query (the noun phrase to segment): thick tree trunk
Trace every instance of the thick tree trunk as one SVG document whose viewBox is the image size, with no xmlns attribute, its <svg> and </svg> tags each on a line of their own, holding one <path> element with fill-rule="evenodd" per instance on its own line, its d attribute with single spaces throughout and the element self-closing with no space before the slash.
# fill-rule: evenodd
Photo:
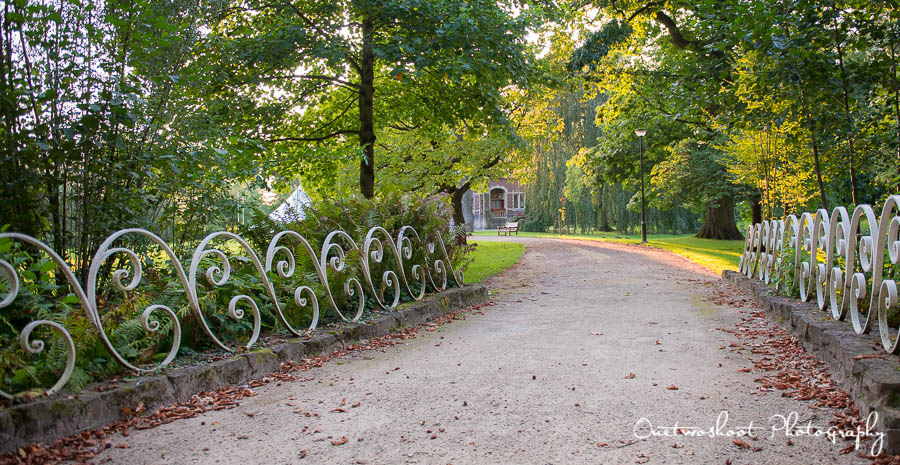
<svg viewBox="0 0 900 465">
<path fill-rule="evenodd" d="M 452 192 L 451 196 L 452 214 L 453 220 L 455 225 L 465 225 L 465 219 L 463 211 L 463 197 L 469 189 L 469 184 L 467 182 L 461 187 Z"/>
<path fill-rule="evenodd" d="M 751 220 L 752 224 L 757 224 L 762 222 L 762 213 L 761 196 L 758 192 L 750 196 L 751 210 Z"/>
<path fill-rule="evenodd" d="M 374 30 L 374 23 L 369 17 L 362 21 L 362 32 L 363 38 L 362 53 L 360 63 L 360 73 L 359 108 L 360 128 L 359 141 L 364 155 L 360 162 L 360 191 L 367 198 L 373 198 L 375 193 L 374 152 L 376 138 L 374 130 L 374 64 L 375 60 L 372 45 L 372 37 Z"/>
<path fill-rule="evenodd" d="M 695 237 L 702 238 L 728 240 L 739 240 L 744 238 L 737 228 L 734 213 L 734 201 L 732 197 L 720 198 L 717 206 L 707 206 L 704 224 L 701 230 Z"/>
<path fill-rule="evenodd" d="M 598 193 L 598 200 L 600 212 L 599 230 L 603 232 L 611 232 L 612 230 L 609 223 L 608 214 L 608 207 L 604 199 L 604 186 L 600 185 Z"/>
</svg>

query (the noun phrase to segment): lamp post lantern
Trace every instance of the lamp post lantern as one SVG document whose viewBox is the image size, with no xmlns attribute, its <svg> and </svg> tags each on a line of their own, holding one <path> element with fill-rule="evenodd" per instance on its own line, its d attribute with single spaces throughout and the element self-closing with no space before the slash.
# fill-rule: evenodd
<svg viewBox="0 0 900 465">
<path fill-rule="evenodd" d="M 644 168 L 643 145 L 643 138 L 646 134 L 646 129 L 636 129 L 635 133 L 639 140 L 641 187 L 641 243 L 647 243 L 646 221 L 645 212 L 645 202 L 644 179 Z"/>
</svg>

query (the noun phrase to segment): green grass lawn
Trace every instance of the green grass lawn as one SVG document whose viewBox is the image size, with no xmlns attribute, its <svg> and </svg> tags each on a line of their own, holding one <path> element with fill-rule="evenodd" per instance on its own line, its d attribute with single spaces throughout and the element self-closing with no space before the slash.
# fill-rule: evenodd
<svg viewBox="0 0 900 465">
<path fill-rule="evenodd" d="M 476 283 L 480 282 L 486 278 L 501 272 L 516 263 L 524 252 L 525 248 L 522 244 L 506 242 L 493 242 L 481 241 L 483 242 L 472 241 L 477 244 L 474 251 L 472 263 L 464 270 L 464 279 L 467 284 Z"/>
<path fill-rule="evenodd" d="M 648 245 L 676 253 L 719 274 L 725 269 L 736 270 L 741 256 L 744 241 L 725 241 L 706 239 L 698 239 L 689 234 L 679 235 L 659 234 L 661 235 L 649 235 L 648 240 Z M 529 237 L 594 240 L 638 244 L 640 240 L 640 235 L 625 235 L 613 233 L 598 233 L 589 235 L 579 234 L 573 234 L 569 235 L 549 233 L 518 232 L 520 236 Z M 481 231 L 473 233 L 477 236 L 495 236 L 497 231 Z"/>
</svg>

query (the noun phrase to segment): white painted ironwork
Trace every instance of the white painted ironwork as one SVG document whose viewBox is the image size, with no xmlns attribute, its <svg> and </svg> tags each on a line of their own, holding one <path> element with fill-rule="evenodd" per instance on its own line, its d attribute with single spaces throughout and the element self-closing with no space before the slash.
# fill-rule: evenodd
<svg viewBox="0 0 900 465">
<path fill-rule="evenodd" d="M 174 309 L 162 304 L 150 304 L 139 314 L 144 331 L 156 334 L 162 325 L 153 315 L 160 312 L 171 321 L 173 344 L 162 361 L 152 366 L 136 366 L 121 353 L 107 334 L 100 315 L 105 303 L 98 296 L 101 273 L 116 290 L 123 293 L 134 292 L 144 280 L 144 261 L 154 257 L 142 257 L 131 248 L 118 245 L 127 237 L 155 244 L 183 287 L 186 303 L 206 334 L 217 346 L 226 351 L 234 350 L 215 335 L 205 316 L 213 311 L 214 299 L 203 299 L 199 287 L 213 290 L 228 284 L 231 279 L 234 261 L 252 264 L 261 282 L 258 288 L 242 289 L 228 301 L 227 314 L 235 320 L 243 319 L 248 308 L 254 327 L 244 348 L 252 348 L 259 338 L 261 323 L 260 307 L 251 294 L 261 291 L 268 297 L 278 321 L 294 336 L 308 336 L 318 325 L 321 314 L 319 299 L 311 286 L 300 285 L 290 291 L 294 306 L 311 311 L 311 324 L 304 330 L 298 330 L 288 319 L 280 302 L 272 277 L 291 278 L 298 269 L 294 246 L 305 253 L 315 271 L 328 308 L 344 321 L 359 321 L 365 309 L 366 297 L 363 283 L 352 274 L 343 284 L 344 296 L 352 300 L 356 312 L 346 316 L 339 307 L 329 283 L 329 270 L 337 273 L 348 271 L 348 251 L 357 257 L 366 288 L 381 308 L 392 311 L 400 301 L 401 283 L 414 300 L 424 299 L 426 281 L 438 290 L 446 289 L 450 276 L 459 287 L 463 285 L 462 271 L 455 271 L 439 230 L 424 240 L 412 226 L 403 226 L 395 238 L 384 228 L 374 227 L 369 230 L 360 248 L 350 235 L 341 230 L 329 232 L 318 254 L 303 236 L 293 231 L 278 232 L 271 240 L 263 260 L 241 236 L 230 232 L 215 232 L 205 237 L 194 251 L 187 270 L 167 243 L 158 236 L 144 229 L 125 229 L 112 234 L 101 245 L 91 261 L 85 285 L 80 282 L 64 259 L 46 244 L 32 237 L 17 233 L 0 233 L 0 238 L 24 243 L 49 257 L 56 264 L 56 273 L 65 279 L 93 328 L 117 362 L 138 373 L 149 372 L 168 365 L 175 359 L 181 343 L 181 323 Z M 58 380 L 46 393 L 56 393 L 66 385 L 75 367 L 76 346 L 64 322 L 41 319 L 29 323 L 20 331 L 19 342 L 23 350 L 31 354 L 40 354 L 44 349 L 45 341 L 31 338 L 32 331 L 41 326 L 49 327 L 63 340 L 66 353 L 66 364 Z M 6 296 L 0 295 L 0 308 L 9 307 L 22 290 L 21 270 L 0 256 L 0 279 L 6 283 Z M 372 277 L 374 267 L 386 265 L 385 247 L 391 252 L 393 269 L 387 268 L 380 277 Z M 424 245 L 421 263 L 412 263 L 415 244 Z M 0 385 L 0 397 L 12 399 L 15 394 L 3 390 L 5 383 Z M 386 289 L 391 289 L 393 296 L 389 303 L 385 299 Z M 201 274 L 206 282 L 197 279 Z M 412 289 L 416 282 L 419 290 Z"/>
<path fill-rule="evenodd" d="M 889 317 L 899 312 L 897 277 L 900 269 L 900 195 L 888 196 L 879 217 L 871 206 L 863 204 L 856 207 L 851 216 L 846 207 L 838 206 L 830 214 L 823 208 L 814 213 L 806 212 L 799 216 L 791 215 L 782 220 L 771 220 L 749 226 L 739 266 L 739 271 L 749 277 L 755 277 L 769 283 L 772 277 L 776 279 L 776 289 L 787 286 L 786 291 L 798 290 L 802 301 L 808 301 L 814 294 L 819 310 L 829 308 L 832 318 L 843 321 L 849 313 L 852 326 L 857 334 L 869 333 L 877 318 L 883 349 L 892 354 L 900 353 L 900 339 L 897 328 L 891 328 Z M 789 253 L 793 255 L 793 267 L 785 265 Z"/>
</svg>

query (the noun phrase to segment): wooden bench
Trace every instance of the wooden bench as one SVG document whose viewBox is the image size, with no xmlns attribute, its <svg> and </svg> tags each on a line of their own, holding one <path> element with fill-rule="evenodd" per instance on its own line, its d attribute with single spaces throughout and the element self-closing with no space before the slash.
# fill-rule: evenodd
<svg viewBox="0 0 900 465">
<path fill-rule="evenodd" d="M 518 222 L 507 222 L 502 226 L 498 226 L 498 236 L 500 236 L 501 232 L 508 236 L 509 234 L 514 232 L 517 236 L 518 228 Z"/>
</svg>

